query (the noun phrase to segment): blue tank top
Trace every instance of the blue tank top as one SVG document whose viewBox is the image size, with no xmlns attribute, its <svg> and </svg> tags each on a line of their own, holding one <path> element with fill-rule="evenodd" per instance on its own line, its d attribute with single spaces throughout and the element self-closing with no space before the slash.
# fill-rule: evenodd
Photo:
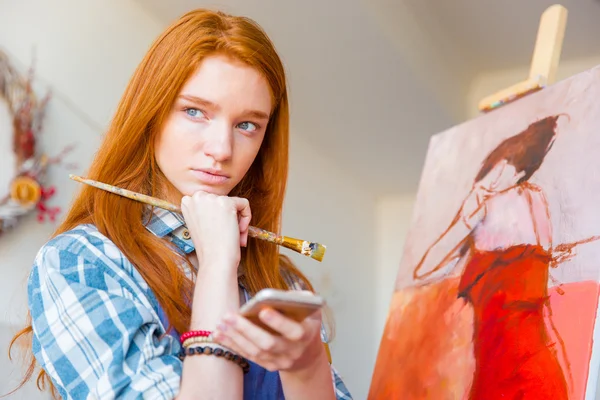
<svg viewBox="0 0 600 400">
<path fill-rule="evenodd" d="M 249 361 L 250 365 L 250 369 L 248 373 L 244 375 L 244 400 L 285 400 L 282 384 L 278 372 L 272 372 L 267 370 L 259 365 Z"/>
<path fill-rule="evenodd" d="M 248 373 L 244 374 L 244 379 L 243 400 L 285 400 L 280 377 L 278 372 L 272 372 L 248 360 L 250 367 Z M 161 306 L 157 303 L 159 317 L 164 326 L 168 327 L 168 320 Z M 173 329 L 168 333 L 178 339 L 179 334 Z"/>
</svg>

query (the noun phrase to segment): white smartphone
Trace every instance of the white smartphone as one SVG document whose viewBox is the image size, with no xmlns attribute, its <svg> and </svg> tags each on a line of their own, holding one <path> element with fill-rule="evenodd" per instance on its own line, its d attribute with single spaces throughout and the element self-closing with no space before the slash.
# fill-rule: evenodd
<svg viewBox="0 0 600 400">
<path fill-rule="evenodd" d="M 271 289 L 262 289 L 256 295 L 240 308 L 240 313 L 255 324 L 272 333 L 277 333 L 264 324 L 258 317 L 260 311 L 266 308 L 273 308 L 287 317 L 296 321 L 300 322 L 313 313 L 324 306 L 325 302 L 322 297 L 307 291 L 288 290 L 290 291 Z"/>
</svg>

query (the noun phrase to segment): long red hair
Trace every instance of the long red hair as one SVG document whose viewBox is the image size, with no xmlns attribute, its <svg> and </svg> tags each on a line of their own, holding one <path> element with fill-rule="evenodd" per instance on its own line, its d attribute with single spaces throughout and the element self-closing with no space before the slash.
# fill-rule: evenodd
<svg viewBox="0 0 600 400">
<path fill-rule="evenodd" d="M 254 68 L 266 77 L 271 90 L 274 107 L 261 148 L 252 166 L 242 181 L 235 187 L 230 195 L 248 198 L 251 205 L 254 225 L 279 233 L 288 169 L 289 113 L 285 72 L 281 61 L 272 43 L 262 29 L 250 19 L 202 9 L 187 13 L 165 30 L 155 41 L 131 78 L 104 139 L 87 174 L 89 178 L 153 196 L 159 196 L 166 179 L 157 166 L 153 143 L 184 84 L 195 71 L 206 56 L 217 53 L 225 54 Z M 188 330 L 191 314 L 189 300 L 193 291 L 192 283 L 186 279 L 180 268 L 181 263 L 186 261 L 174 253 L 166 242 L 150 233 L 144 226 L 143 204 L 84 185 L 54 236 L 86 223 L 94 224 L 100 232 L 114 242 L 145 279 L 163 308 L 172 326 L 179 332 Z M 287 258 L 279 254 L 278 246 L 251 239 L 242 251 L 242 262 L 246 271 L 242 281 L 252 294 L 266 287 L 288 289 L 282 272 L 295 274 L 312 290 L 308 280 Z M 36 369 L 36 361 L 31 352 L 32 327 L 29 315 L 28 325 L 13 338 L 11 346 L 20 338 L 26 343 L 29 359 L 29 367 L 22 384 L 30 379 Z M 56 398 L 56 392 L 43 369 L 36 380 L 40 390 L 48 384 Z"/>
</svg>

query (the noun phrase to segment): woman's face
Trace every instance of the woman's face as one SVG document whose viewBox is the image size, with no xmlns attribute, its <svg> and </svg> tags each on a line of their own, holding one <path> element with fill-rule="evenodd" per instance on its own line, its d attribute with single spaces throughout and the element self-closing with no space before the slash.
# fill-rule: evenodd
<svg viewBox="0 0 600 400">
<path fill-rule="evenodd" d="M 521 171 L 517 173 L 516 168 L 504 160 L 494 166 L 494 167 L 477 185 L 488 191 L 497 192 L 505 190 L 516 185 L 520 179 L 524 176 L 525 172 Z"/>
<path fill-rule="evenodd" d="M 168 181 L 167 197 L 178 204 L 183 195 L 191 195 L 197 191 L 203 191 L 219 195 L 227 195 L 240 182 L 251 166 L 262 144 L 272 108 L 271 92 L 266 79 L 254 69 L 222 55 L 216 55 L 205 58 L 198 69 L 186 83 L 176 99 L 172 109 L 155 142 L 156 162 Z"/>
</svg>

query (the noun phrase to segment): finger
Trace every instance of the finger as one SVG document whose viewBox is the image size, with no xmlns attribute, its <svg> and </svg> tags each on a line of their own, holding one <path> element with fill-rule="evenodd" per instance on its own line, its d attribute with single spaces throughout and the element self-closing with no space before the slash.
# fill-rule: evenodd
<svg viewBox="0 0 600 400">
<path fill-rule="evenodd" d="M 274 372 L 282 369 L 275 360 L 271 358 L 267 358 L 263 357 L 259 358 L 256 356 L 248 353 L 245 348 L 241 347 L 229 337 L 225 336 L 224 337 L 215 342 L 242 357 L 248 361 L 251 361 L 261 366 L 269 371 Z"/>
<path fill-rule="evenodd" d="M 240 224 L 242 219 L 242 217 L 238 215 L 238 225 L 240 225 L 240 246 L 245 247 L 247 246 L 248 236 L 248 227 L 245 232 L 243 230 Z"/>
<path fill-rule="evenodd" d="M 220 345 L 231 351 L 236 354 L 246 359 L 247 360 L 251 360 L 257 362 L 255 358 L 249 354 L 235 342 L 230 338 L 224 334 L 220 334 L 220 336 L 213 336 L 215 343 Z"/>
<path fill-rule="evenodd" d="M 280 352 L 282 347 L 281 338 L 276 336 L 251 322 L 247 319 L 240 315 L 235 315 L 225 319 L 226 323 L 233 329 L 260 348 L 262 350 L 266 352 L 276 353 Z"/>
<path fill-rule="evenodd" d="M 191 196 L 189 195 L 185 195 L 182 197 L 180 207 L 181 205 L 182 212 L 188 210 L 192 208 L 195 201 L 198 201 L 203 198 L 208 197 L 209 193 L 202 191 L 195 191 Z"/>
<path fill-rule="evenodd" d="M 241 218 L 241 224 L 247 229 L 249 225 L 251 217 L 251 210 L 250 205 L 248 200 L 244 198 L 232 197 L 230 199 L 232 200 L 235 207 L 238 213 Z"/>
<path fill-rule="evenodd" d="M 192 199 L 191 196 L 188 196 L 186 195 L 182 197 L 180 207 L 184 213 L 189 207 L 190 207 Z"/>
<path fill-rule="evenodd" d="M 288 318 L 271 308 L 266 308 L 259 313 L 260 320 L 268 326 L 278 332 L 284 337 L 292 341 L 297 341 L 303 338 L 305 333 L 305 329 L 300 323 Z"/>
<path fill-rule="evenodd" d="M 213 334 L 213 338 L 219 343 L 230 348 L 234 348 L 238 350 L 249 358 L 256 360 L 262 355 L 262 351 L 257 345 L 247 338 L 236 329 L 228 324 L 222 323 L 217 326 L 217 330 Z"/>
<path fill-rule="evenodd" d="M 195 198 L 210 197 L 215 197 L 217 196 L 213 194 L 202 190 L 198 190 L 194 192 L 191 197 Z"/>
<path fill-rule="evenodd" d="M 322 311 L 319 309 L 318 309 L 315 311 L 307 317 L 306 318 L 305 320 L 315 320 L 322 321 L 323 317 L 322 316 Z M 311 293 L 312 295 L 312 292 L 308 292 Z"/>
<path fill-rule="evenodd" d="M 240 244 L 246 247 L 247 243 L 248 230 L 252 216 L 250 205 L 248 200 L 244 198 L 233 197 L 231 198 L 238 213 L 238 217 L 240 233 Z"/>
</svg>

